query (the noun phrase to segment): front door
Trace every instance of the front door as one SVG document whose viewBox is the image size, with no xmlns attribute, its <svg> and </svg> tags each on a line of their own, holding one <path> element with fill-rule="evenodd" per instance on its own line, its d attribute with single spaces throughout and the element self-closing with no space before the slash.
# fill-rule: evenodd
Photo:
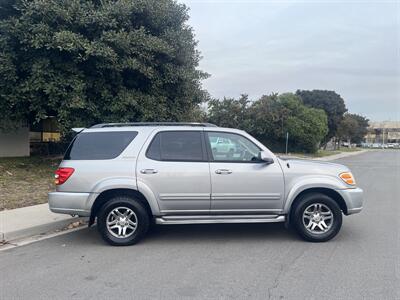
<svg viewBox="0 0 400 300">
<path fill-rule="evenodd" d="M 258 154 L 262 149 L 246 137 L 240 134 L 217 131 L 209 131 L 205 133 L 206 143 L 210 153 L 210 165 L 211 185 L 212 189 L 211 196 L 211 211 L 214 213 L 222 212 L 227 213 L 236 213 L 234 212 L 246 213 L 261 212 L 259 213 L 277 212 L 281 210 L 283 204 L 284 184 L 283 173 L 277 160 L 272 164 L 267 164 L 258 159 Z"/>
<path fill-rule="evenodd" d="M 203 129 L 198 130 L 160 131 L 153 134 L 153 136 L 140 153 L 137 163 L 137 178 L 149 187 L 156 196 L 161 212 L 165 214 L 188 213 L 209 213 L 210 205 L 210 195 L 211 191 L 210 180 L 209 165 L 207 159 L 204 139 L 203 134 Z"/>
</svg>

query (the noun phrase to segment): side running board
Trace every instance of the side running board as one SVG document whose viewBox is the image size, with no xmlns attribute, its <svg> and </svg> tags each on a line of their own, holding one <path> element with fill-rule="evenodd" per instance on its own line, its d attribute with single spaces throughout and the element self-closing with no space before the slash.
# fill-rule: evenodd
<svg viewBox="0 0 400 300">
<path fill-rule="evenodd" d="M 176 216 L 164 216 L 155 218 L 156 224 L 165 225 L 190 224 L 203 224 L 226 223 L 266 223 L 285 222 L 285 216 L 279 215 L 203 215 L 193 216 L 195 215 L 187 216 L 178 215 Z"/>
</svg>

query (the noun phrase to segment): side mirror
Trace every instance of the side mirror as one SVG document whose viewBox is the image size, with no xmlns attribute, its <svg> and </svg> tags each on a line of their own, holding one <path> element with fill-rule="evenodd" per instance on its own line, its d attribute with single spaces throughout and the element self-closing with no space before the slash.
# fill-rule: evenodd
<svg viewBox="0 0 400 300">
<path fill-rule="evenodd" d="M 266 151 L 260 151 L 259 155 L 259 159 L 264 162 L 268 164 L 270 164 L 274 163 L 274 162 L 273 158 L 270 157 L 268 152 Z"/>
</svg>

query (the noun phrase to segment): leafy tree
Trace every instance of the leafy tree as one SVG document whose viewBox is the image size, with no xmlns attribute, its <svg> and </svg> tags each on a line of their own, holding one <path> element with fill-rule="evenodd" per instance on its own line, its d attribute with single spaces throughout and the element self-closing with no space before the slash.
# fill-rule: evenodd
<svg viewBox="0 0 400 300">
<path fill-rule="evenodd" d="M 239 99 L 225 98 L 221 101 L 214 99 L 209 102 L 208 121 L 217 124 L 218 126 L 239 128 L 245 130 L 257 138 L 271 149 L 277 151 L 283 151 L 285 146 L 286 131 L 289 133 L 290 147 L 291 151 L 296 151 L 315 152 L 327 132 L 327 120 L 325 112 L 319 109 L 310 108 L 304 105 L 299 97 L 291 93 L 285 94 L 272 94 L 268 96 L 262 96 L 258 101 L 250 102 L 247 95 L 242 95 Z"/>
<path fill-rule="evenodd" d="M 344 118 L 340 124 L 337 131 L 337 135 L 339 139 L 339 144 L 340 146 L 340 141 L 345 140 L 347 141 L 350 147 L 352 143 L 360 143 L 363 139 L 367 132 L 368 124 L 369 120 L 365 117 L 360 115 L 348 113 L 344 115 Z"/>
<path fill-rule="evenodd" d="M 208 75 L 197 69 L 200 57 L 191 27 L 187 25 L 188 11 L 185 5 L 172 0 L 66 0 L 43 1 L 39 0 L 2 0 L 0 4 L 0 111 L 3 126 L 13 121 L 24 120 L 33 123 L 50 116 L 56 116 L 63 130 L 76 126 L 86 126 L 97 122 L 124 121 L 149 121 L 186 120 L 195 116 L 198 104 L 206 98 L 207 94 L 201 87 L 201 80 Z"/>
<path fill-rule="evenodd" d="M 333 138 L 336 134 L 337 129 L 339 125 L 343 118 L 344 113 L 347 111 L 343 98 L 334 91 L 320 90 L 314 90 L 310 91 L 304 90 L 297 90 L 296 95 L 300 97 L 305 105 L 307 106 L 324 110 L 327 116 L 328 120 L 328 132 L 322 142 L 322 146 L 326 146 L 327 142 Z"/>
<path fill-rule="evenodd" d="M 237 128 L 246 129 L 249 121 L 248 110 L 248 106 L 249 102 L 248 95 L 242 94 L 239 99 L 229 98 L 225 98 L 221 101 L 217 99 L 213 99 L 208 102 L 208 121 L 223 127 L 230 127 Z"/>
<path fill-rule="evenodd" d="M 295 151 L 316 152 L 320 143 L 328 132 L 326 113 L 322 110 L 308 107 L 304 105 L 299 97 L 291 93 L 281 94 L 282 95 L 273 94 L 269 96 L 263 96 L 251 105 L 250 110 L 251 121 L 254 125 L 249 131 L 266 145 L 271 148 L 277 151 L 284 151 L 286 134 L 289 133 L 289 147 L 291 151 Z"/>
</svg>

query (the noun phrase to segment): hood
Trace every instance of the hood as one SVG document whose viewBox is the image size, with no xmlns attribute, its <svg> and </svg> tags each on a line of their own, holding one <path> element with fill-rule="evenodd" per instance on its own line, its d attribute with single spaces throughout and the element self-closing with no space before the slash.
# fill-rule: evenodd
<svg viewBox="0 0 400 300">
<path fill-rule="evenodd" d="M 337 176 L 341 173 L 350 171 L 349 168 L 343 165 L 329 162 L 312 160 L 307 159 L 287 158 L 279 158 L 281 165 L 285 172 L 290 172 L 306 174 L 317 174 L 332 175 Z"/>
</svg>

